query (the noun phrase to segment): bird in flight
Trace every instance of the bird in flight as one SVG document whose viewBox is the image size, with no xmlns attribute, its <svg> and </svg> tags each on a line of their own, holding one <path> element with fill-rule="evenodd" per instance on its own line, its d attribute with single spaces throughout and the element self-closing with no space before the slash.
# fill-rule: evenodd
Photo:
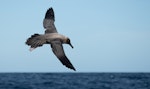
<svg viewBox="0 0 150 89">
<path fill-rule="evenodd" d="M 30 45 L 30 51 L 34 50 L 35 48 L 40 47 L 44 44 L 50 44 L 53 52 L 63 65 L 64 65 L 69 68 L 74 70 L 74 71 L 76 70 L 65 54 L 64 50 L 63 49 L 63 45 L 61 44 L 69 44 L 73 49 L 73 47 L 69 38 L 63 35 L 58 33 L 54 24 L 55 20 L 55 16 L 54 13 L 53 8 L 49 8 L 46 13 L 45 16 L 44 20 L 43 21 L 43 25 L 46 30 L 45 29 L 45 34 L 37 34 L 31 35 L 31 37 L 27 39 L 26 43 L 29 47 Z"/>
</svg>

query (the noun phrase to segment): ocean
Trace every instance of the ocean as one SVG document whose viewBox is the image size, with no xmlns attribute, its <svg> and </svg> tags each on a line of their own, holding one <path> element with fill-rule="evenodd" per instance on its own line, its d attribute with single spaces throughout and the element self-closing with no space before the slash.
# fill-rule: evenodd
<svg viewBox="0 0 150 89">
<path fill-rule="evenodd" d="M 0 89 L 150 89 L 150 73 L 0 73 Z"/>
</svg>

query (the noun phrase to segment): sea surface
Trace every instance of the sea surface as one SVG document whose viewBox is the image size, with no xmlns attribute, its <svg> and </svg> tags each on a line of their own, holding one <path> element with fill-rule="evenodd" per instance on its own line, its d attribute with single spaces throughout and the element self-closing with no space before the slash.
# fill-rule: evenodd
<svg viewBox="0 0 150 89">
<path fill-rule="evenodd" d="M 150 89 L 150 73 L 0 73 L 0 89 Z"/>
</svg>

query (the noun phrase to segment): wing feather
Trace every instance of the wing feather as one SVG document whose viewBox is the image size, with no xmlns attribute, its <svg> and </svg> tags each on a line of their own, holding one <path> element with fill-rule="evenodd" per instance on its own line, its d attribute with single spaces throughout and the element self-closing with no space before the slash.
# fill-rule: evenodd
<svg viewBox="0 0 150 89">
<path fill-rule="evenodd" d="M 62 64 L 71 69 L 75 70 L 75 68 L 74 67 L 66 56 L 64 52 L 62 44 L 60 40 L 54 40 L 56 41 L 52 41 L 51 44 L 52 50 L 53 52 L 56 56 L 61 62 Z"/>
<path fill-rule="evenodd" d="M 55 18 L 53 8 L 49 8 L 46 13 L 45 16 L 44 20 L 43 21 L 43 25 L 46 30 L 45 29 L 45 33 L 57 33 L 57 31 L 55 25 L 54 26 Z"/>
</svg>

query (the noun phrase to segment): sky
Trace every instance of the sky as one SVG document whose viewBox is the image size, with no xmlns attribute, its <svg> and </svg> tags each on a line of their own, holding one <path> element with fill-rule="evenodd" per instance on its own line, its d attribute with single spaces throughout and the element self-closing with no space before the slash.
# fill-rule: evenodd
<svg viewBox="0 0 150 89">
<path fill-rule="evenodd" d="M 53 7 L 55 14 L 55 25 L 58 32 L 70 38 L 74 48 L 73 50 L 69 45 L 64 44 L 64 49 L 67 56 L 78 72 L 150 72 L 150 0 L 74 0 L 28 0 L 4 0 L 0 2 L 0 42 L 1 40 L 0 49 L 0 72 L 75 72 L 67 68 L 60 63 L 51 50 L 50 45 L 45 45 L 42 47 L 40 47 L 31 52 L 29 50 L 29 46 L 25 45 L 26 39 L 35 33 L 44 34 L 43 21 L 46 12 L 48 8 Z"/>
</svg>

